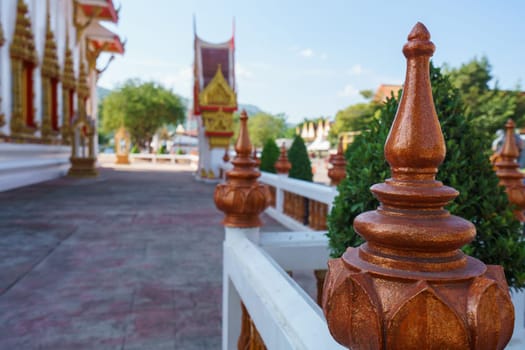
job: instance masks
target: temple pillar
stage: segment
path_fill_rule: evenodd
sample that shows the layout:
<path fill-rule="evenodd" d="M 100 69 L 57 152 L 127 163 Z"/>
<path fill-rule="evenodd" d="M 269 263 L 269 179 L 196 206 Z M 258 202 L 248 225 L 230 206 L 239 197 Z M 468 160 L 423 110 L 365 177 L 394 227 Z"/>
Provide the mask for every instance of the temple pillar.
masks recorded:
<path fill-rule="evenodd" d="M 41 127 L 42 138 L 48 141 L 52 141 L 60 135 L 58 121 L 58 96 L 57 85 L 60 78 L 60 70 L 57 53 L 57 46 L 55 40 L 53 31 L 51 29 L 49 3 L 47 3 L 46 10 L 46 38 L 44 52 L 44 57 L 41 70 L 42 80 L 42 129 Z"/>
<path fill-rule="evenodd" d="M 380 203 L 377 210 L 363 213 L 354 220 L 354 230 L 367 241 L 358 248 L 349 247 L 341 258 L 330 260 L 324 288 L 323 309 L 332 335 L 342 346 L 357 349 L 503 349 L 510 339 L 513 331 L 514 311 L 502 267 L 489 265 L 464 254 L 459 248 L 473 240 L 476 234 L 475 225 L 451 214 L 443 208 L 458 195 L 457 191 L 435 180 L 438 167 L 444 160 L 446 151 L 443 136 L 433 103 L 429 72 L 429 60 L 436 49 L 424 24 L 418 23 L 412 30 L 403 49 L 407 62 L 405 86 L 397 114 L 385 145 L 385 157 L 390 166 L 392 177 L 383 183 L 372 186 L 371 190 Z"/>
<path fill-rule="evenodd" d="M 96 159 L 94 143 L 95 129 L 94 121 L 87 116 L 86 106 L 86 102 L 89 96 L 89 92 L 85 67 L 83 60 L 81 58 L 80 63 L 78 85 L 78 96 L 77 100 L 78 106 L 78 116 L 74 120 L 71 126 L 70 131 L 72 146 L 72 152 L 70 160 L 71 166 L 68 172 L 68 176 L 81 177 L 93 177 L 98 176 L 98 172 L 96 168 Z"/>

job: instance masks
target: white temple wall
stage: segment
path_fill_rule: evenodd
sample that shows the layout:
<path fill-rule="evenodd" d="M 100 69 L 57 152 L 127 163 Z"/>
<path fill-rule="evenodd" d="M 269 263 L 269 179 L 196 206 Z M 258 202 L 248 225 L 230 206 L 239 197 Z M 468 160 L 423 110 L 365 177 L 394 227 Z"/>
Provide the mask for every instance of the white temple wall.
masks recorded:
<path fill-rule="evenodd" d="M 41 71 L 44 55 L 46 30 L 47 0 L 24 0 L 27 6 L 38 59 L 38 64 L 33 71 L 33 81 L 35 120 L 39 129 L 29 138 L 13 140 L 10 128 L 10 120 L 12 113 L 12 75 L 10 57 L 10 47 L 15 29 L 17 6 L 17 0 L 0 0 L 0 23 L 3 30 L 5 41 L 4 45 L 0 47 L 0 114 L 4 115 L 5 126 L 0 127 L 0 191 L 33 183 L 64 175 L 69 165 L 70 146 L 43 144 L 41 132 L 43 114 L 42 97 L 43 96 Z M 57 46 L 57 54 L 61 73 L 64 69 L 66 42 L 66 35 L 69 40 L 69 46 L 73 54 L 75 76 L 78 80 L 79 67 L 80 47 L 77 43 L 76 33 L 73 16 L 73 0 L 49 0 L 50 25 L 53 32 Z M 88 74 L 88 82 L 91 95 L 86 106 L 89 114 L 96 122 L 98 113 L 96 93 L 96 72 L 92 69 Z M 63 106 L 62 85 L 59 81 L 57 94 L 58 124 L 60 128 L 63 123 Z M 74 112 L 77 116 L 77 94 L 74 95 Z M 78 43 L 85 46 L 85 41 L 82 37 Z M 85 67 L 88 68 L 88 62 L 84 61 Z M 44 169 L 42 159 L 46 159 Z M 96 138 L 94 144 L 98 146 Z"/>

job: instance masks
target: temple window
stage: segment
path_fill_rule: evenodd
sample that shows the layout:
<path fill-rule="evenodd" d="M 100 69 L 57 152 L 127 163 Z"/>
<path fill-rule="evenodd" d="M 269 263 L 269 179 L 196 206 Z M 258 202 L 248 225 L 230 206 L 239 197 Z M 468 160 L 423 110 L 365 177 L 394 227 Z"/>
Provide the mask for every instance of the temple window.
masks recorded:
<path fill-rule="evenodd" d="M 35 120 L 34 91 L 34 80 L 33 76 L 35 68 L 38 64 L 37 54 L 35 48 L 34 40 L 28 8 L 23 0 L 18 0 L 17 4 L 15 29 L 12 42 L 10 46 L 10 50 L 12 77 L 12 93 L 13 97 L 12 110 L 12 116 L 10 123 L 11 133 L 14 135 L 31 135 L 37 130 L 38 126 Z"/>

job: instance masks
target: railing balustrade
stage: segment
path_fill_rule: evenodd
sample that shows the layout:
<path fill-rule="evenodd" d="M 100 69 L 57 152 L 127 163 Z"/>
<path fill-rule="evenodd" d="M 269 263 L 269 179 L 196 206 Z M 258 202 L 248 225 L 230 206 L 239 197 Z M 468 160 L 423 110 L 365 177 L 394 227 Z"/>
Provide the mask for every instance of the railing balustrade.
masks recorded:
<path fill-rule="evenodd" d="M 337 188 L 290 178 L 285 175 L 262 172 L 258 182 L 264 183 L 274 189 L 275 193 L 275 205 L 266 209 L 266 212 L 272 217 L 288 228 L 295 231 L 321 231 L 326 230 L 326 218 L 328 213 L 331 208 L 333 200 L 337 194 Z"/>
<path fill-rule="evenodd" d="M 199 157 L 195 155 L 187 154 L 153 154 L 137 153 L 133 153 L 129 155 L 131 160 L 147 160 L 153 162 L 151 163 L 156 163 L 160 161 L 165 161 L 169 162 L 173 164 L 178 163 L 182 163 L 197 164 Z"/>
<path fill-rule="evenodd" d="M 331 337 L 320 308 L 292 278 L 287 274 L 286 270 L 303 269 L 324 269 L 328 258 L 327 237 L 310 232 L 259 233 L 258 229 L 246 229 L 226 228 L 223 260 L 223 337 L 222 350 L 235 349 L 239 341 L 243 344 L 250 343 L 250 334 L 256 343 L 249 321 L 252 322 L 267 349 L 345 349 Z M 241 300 L 251 319 L 245 321 L 243 336 L 241 338 L 242 318 Z"/>
<path fill-rule="evenodd" d="M 338 193 L 336 188 L 288 178 L 282 175 L 278 175 L 262 172 L 259 182 L 267 184 L 276 193 L 271 196 L 275 199 L 275 206 L 265 209 L 267 213 L 288 228 L 297 232 L 281 233 L 262 233 L 260 247 L 264 253 L 270 254 L 269 259 L 273 259 L 279 264 L 282 271 L 311 269 L 315 271 L 318 293 L 316 301 L 320 302 L 326 266 L 326 262 L 329 258 L 328 251 L 328 241 L 325 235 L 312 232 L 308 233 L 308 230 L 322 231 L 326 230 L 326 214 L 330 210 L 333 200 Z M 506 349 L 525 349 L 525 292 L 512 291 L 512 299 L 515 309 L 516 318 L 513 336 Z M 293 204 L 297 205 L 298 198 L 309 200 L 309 210 L 308 227 L 296 219 L 298 210 L 290 208 Z M 327 259 L 315 265 L 310 262 L 310 259 Z M 309 235 L 309 239 L 316 238 L 315 242 L 304 238 Z M 319 254 L 319 250 L 324 250 L 324 254 Z M 255 322 L 255 327 L 260 328 L 259 324 Z M 318 208 L 319 204 L 325 207 Z M 281 202 L 279 207 L 279 197 Z M 295 245 L 295 249 L 290 248 Z"/>

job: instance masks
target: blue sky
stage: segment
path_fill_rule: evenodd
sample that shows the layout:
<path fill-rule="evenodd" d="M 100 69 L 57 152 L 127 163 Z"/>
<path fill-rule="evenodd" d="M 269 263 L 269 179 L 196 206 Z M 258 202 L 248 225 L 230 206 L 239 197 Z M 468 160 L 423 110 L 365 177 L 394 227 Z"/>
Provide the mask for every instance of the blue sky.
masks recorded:
<path fill-rule="evenodd" d="M 143 80 L 156 79 L 180 95 L 189 97 L 191 93 L 193 50 L 193 14 L 196 16 L 198 35 L 205 40 L 215 42 L 226 41 L 231 35 L 233 17 L 236 25 L 236 67 L 239 102 L 254 104 L 271 113 L 287 113 L 289 122 L 297 122 L 306 117 L 334 116 L 337 111 L 362 100 L 358 91 L 365 89 L 376 89 L 380 83 L 403 83 L 406 65 L 401 50 L 412 27 L 418 20 L 427 25 L 437 49 L 433 59 L 437 65 L 448 64 L 458 66 L 476 56 L 486 55 L 493 66 L 493 73 L 501 88 L 512 89 L 523 83 L 525 76 L 525 1 L 469 1 L 357 1 L 263 0 L 224 1 L 201 0 L 188 1 L 174 0 L 120 0 L 122 7 L 118 27 L 110 27 L 127 40 L 126 55 L 117 58 L 99 80 L 99 85 L 112 89 L 127 78 L 137 77 Z"/>

